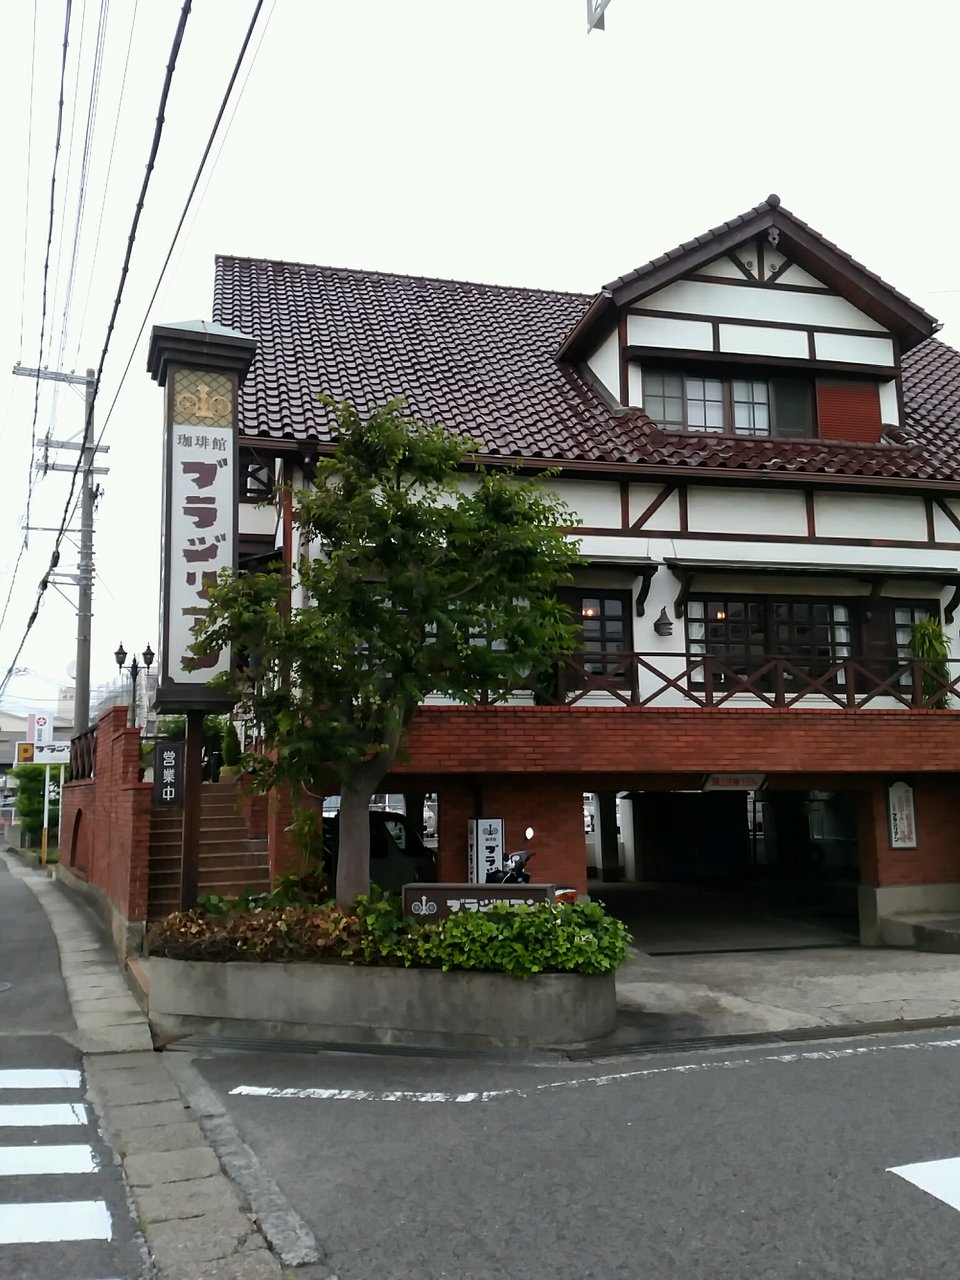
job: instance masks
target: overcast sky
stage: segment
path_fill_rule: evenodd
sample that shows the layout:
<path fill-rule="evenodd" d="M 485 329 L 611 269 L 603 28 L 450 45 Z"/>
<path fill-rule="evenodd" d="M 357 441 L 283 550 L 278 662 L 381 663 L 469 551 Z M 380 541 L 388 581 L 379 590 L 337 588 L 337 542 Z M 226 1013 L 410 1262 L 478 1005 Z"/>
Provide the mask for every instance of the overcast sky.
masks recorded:
<path fill-rule="evenodd" d="M 947 341 L 960 342 L 960 267 L 955 253 L 957 100 L 954 3 L 811 0 L 788 11 L 762 3 L 611 0 L 604 32 L 586 33 L 585 0 L 267 0 L 240 83 L 245 85 L 214 169 L 210 169 L 107 426 L 110 470 L 97 518 L 92 684 L 112 679 L 118 640 L 132 653 L 157 642 L 161 396 L 143 368 L 150 324 L 210 317 L 215 252 L 593 292 L 608 280 L 778 192 L 785 205 L 939 318 Z M 80 370 L 97 364 L 148 151 L 180 0 L 111 0 L 71 300 L 63 331 L 100 4 L 74 0 L 42 364 Z M 5 170 L 2 218 L 8 271 L 0 297 L 0 410 L 5 482 L 0 518 L 0 609 L 19 548 L 30 465 L 34 383 L 9 373 L 15 362 L 36 366 L 65 0 L 38 0 L 32 127 L 30 116 L 33 11 L 30 0 L 6 0 L 0 68 Z M 253 8 L 254 0 L 195 0 L 173 82 L 163 136 L 97 407 L 97 431 L 104 425 Z M 48 706 L 75 653 L 75 607 L 51 589 L 19 663 L 33 674 L 14 677 L 4 703 L 10 709 Z M 0 636 L 0 677 L 13 657 L 51 550 L 51 534 L 34 533 L 23 559 Z M 37 427 L 64 436 L 83 431 L 79 394 L 42 387 Z M 31 523 L 57 524 L 70 477 L 50 473 L 33 490 Z M 109 187 L 104 181 L 116 129 Z"/>

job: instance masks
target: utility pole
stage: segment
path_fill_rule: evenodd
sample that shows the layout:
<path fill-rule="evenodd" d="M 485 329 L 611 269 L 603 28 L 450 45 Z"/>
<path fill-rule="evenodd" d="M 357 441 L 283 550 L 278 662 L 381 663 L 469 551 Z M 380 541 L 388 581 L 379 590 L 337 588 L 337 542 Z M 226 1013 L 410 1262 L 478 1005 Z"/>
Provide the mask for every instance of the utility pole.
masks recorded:
<path fill-rule="evenodd" d="M 76 385 L 85 385 L 84 429 L 82 442 L 48 439 L 44 442 L 51 447 L 65 449 L 80 449 L 81 496 L 79 561 L 77 574 L 65 576 L 78 587 L 74 724 L 74 736 L 83 732 L 89 727 L 91 633 L 92 612 L 94 508 L 97 494 L 94 476 L 108 473 L 106 468 L 94 466 L 97 450 L 93 429 L 93 412 L 96 371 L 88 367 L 84 376 L 45 369 L 30 369 L 17 364 L 13 370 L 13 374 Z M 55 463 L 50 465 L 49 470 L 74 471 L 74 465 Z M 100 452 L 109 452 L 108 447 L 101 446 Z"/>

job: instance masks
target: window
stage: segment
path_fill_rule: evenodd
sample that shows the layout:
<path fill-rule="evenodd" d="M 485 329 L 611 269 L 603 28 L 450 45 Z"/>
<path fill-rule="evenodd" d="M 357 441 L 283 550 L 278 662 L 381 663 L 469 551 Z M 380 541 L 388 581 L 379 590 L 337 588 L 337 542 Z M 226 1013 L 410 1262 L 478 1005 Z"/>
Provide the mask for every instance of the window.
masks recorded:
<path fill-rule="evenodd" d="M 648 416 L 665 427 L 701 432 L 759 437 L 802 438 L 818 435 L 813 380 L 800 376 L 779 375 L 766 378 L 722 377 L 688 374 L 653 369 L 643 371 L 643 407 Z"/>
<path fill-rule="evenodd" d="M 810 676 L 816 677 L 836 662 L 852 655 L 851 605 L 846 602 L 821 601 L 814 597 L 781 599 L 763 597 L 737 598 L 711 596 L 688 600 L 686 609 L 688 649 L 692 655 L 711 655 L 723 666 L 714 678 L 717 687 L 729 686 L 761 669 L 772 658 L 785 658 L 796 671 L 785 669 L 781 675 L 787 687 Z M 843 671 L 835 673 L 832 684 L 843 686 Z M 765 685 L 771 683 L 776 673 L 773 669 L 764 678 Z"/>
<path fill-rule="evenodd" d="M 569 591 L 562 594 L 582 627 L 582 653 L 586 674 L 611 678 L 625 678 L 618 657 L 630 651 L 629 617 L 630 593 L 626 591 L 604 591 L 597 589 L 587 589 L 581 592 Z"/>
<path fill-rule="evenodd" d="M 911 650 L 912 630 L 915 623 L 930 618 L 939 620 L 939 606 L 933 601 L 897 601 L 892 602 L 895 650 L 898 658 L 902 661 L 909 661 L 912 655 Z"/>

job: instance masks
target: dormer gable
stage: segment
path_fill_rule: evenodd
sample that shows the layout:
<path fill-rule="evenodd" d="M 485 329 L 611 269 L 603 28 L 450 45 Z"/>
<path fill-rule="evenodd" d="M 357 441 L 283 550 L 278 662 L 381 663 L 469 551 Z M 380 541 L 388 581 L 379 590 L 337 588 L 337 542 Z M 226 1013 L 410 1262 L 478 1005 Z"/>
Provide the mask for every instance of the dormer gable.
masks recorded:
<path fill-rule="evenodd" d="M 559 359 L 584 361 L 620 406 L 641 409 L 666 430 L 874 442 L 900 427 L 900 363 L 902 354 L 933 334 L 939 326 L 931 316 L 782 207 L 774 195 L 756 208 L 606 285 L 561 346 Z"/>

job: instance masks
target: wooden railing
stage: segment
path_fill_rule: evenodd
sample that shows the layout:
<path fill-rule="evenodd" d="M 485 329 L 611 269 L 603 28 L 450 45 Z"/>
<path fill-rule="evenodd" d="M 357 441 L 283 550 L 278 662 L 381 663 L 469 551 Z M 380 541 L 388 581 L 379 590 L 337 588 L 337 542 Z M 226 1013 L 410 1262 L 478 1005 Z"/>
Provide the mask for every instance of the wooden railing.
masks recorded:
<path fill-rule="evenodd" d="M 558 668 L 555 687 L 537 691 L 538 702 L 565 705 L 581 702 L 588 694 L 603 693 L 628 706 L 692 705 L 713 708 L 752 700 L 773 708 L 793 707 L 805 699 L 849 710 L 897 704 L 912 709 L 960 709 L 960 659 L 841 658 L 834 661 L 776 656 L 753 656 L 731 660 L 704 654 L 662 653 L 578 654 L 564 660 Z"/>
<path fill-rule="evenodd" d="M 94 778 L 96 753 L 97 729 L 95 725 L 71 739 L 70 762 L 70 781 L 76 781 Z"/>

